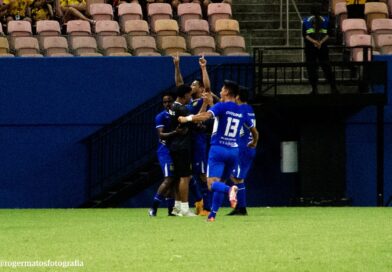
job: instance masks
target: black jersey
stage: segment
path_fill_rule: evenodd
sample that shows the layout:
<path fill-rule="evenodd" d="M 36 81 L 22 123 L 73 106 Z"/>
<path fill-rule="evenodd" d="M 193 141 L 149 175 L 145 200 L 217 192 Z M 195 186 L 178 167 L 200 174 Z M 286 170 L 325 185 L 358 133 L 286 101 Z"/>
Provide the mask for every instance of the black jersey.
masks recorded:
<path fill-rule="evenodd" d="M 172 118 L 171 123 L 171 131 L 176 130 L 177 126 L 181 129 L 182 133 L 179 133 L 172 137 L 168 143 L 169 149 L 174 151 L 179 150 L 191 150 L 191 130 L 193 126 L 192 123 L 179 124 L 178 117 L 183 116 L 187 116 L 191 114 L 189 108 L 177 102 L 174 102 L 171 110 L 170 114 Z"/>

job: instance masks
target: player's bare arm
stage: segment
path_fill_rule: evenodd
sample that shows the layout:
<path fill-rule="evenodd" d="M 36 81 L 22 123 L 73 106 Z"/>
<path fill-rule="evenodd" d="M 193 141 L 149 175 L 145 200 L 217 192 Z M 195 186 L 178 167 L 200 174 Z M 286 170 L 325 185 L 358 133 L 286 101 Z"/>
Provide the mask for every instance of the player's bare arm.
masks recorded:
<path fill-rule="evenodd" d="M 251 129 L 250 127 L 250 131 L 252 135 L 253 140 L 252 138 L 252 140 L 248 145 L 248 147 L 252 148 L 256 148 L 258 142 L 259 136 L 258 130 L 254 127 L 252 127 Z"/>
<path fill-rule="evenodd" d="M 180 85 L 184 84 L 183 78 L 180 69 L 180 58 L 178 52 L 177 54 L 173 56 L 173 61 L 175 69 L 175 80 L 176 86 L 180 86 Z"/>
<path fill-rule="evenodd" d="M 179 122 L 182 123 L 192 122 L 197 123 L 195 122 L 205 121 L 212 118 L 213 116 L 211 112 L 204 112 L 200 113 L 196 114 L 198 115 L 180 116 L 178 119 Z"/>

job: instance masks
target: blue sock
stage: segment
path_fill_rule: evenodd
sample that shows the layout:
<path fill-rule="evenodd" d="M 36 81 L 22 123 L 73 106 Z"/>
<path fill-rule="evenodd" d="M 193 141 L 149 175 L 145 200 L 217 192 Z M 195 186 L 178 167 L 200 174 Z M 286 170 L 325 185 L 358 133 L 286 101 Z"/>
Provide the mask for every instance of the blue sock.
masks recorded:
<path fill-rule="evenodd" d="M 192 178 L 189 184 L 189 186 L 190 192 L 194 195 L 196 202 L 200 201 L 202 200 L 202 196 L 201 192 L 197 178 L 193 177 Z"/>
<path fill-rule="evenodd" d="M 246 206 L 246 190 L 245 183 L 239 183 L 241 184 L 237 184 L 238 189 L 237 196 L 237 202 L 238 200 L 237 207 L 240 208 L 245 208 Z"/>
<path fill-rule="evenodd" d="M 154 197 L 153 202 L 152 208 L 155 210 L 159 207 L 160 203 L 162 202 L 164 198 L 163 196 L 158 194 L 157 192 Z"/>
<path fill-rule="evenodd" d="M 215 192 L 228 193 L 230 189 L 230 187 L 221 182 L 216 181 L 211 184 L 211 191 Z"/>
<path fill-rule="evenodd" d="M 212 205 L 211 211 L 208 217 L 208 218 L 215 217 L 220 207 L 221 206 L 224 199 L 224 193 L 215 191 L 213 194 Z"/>

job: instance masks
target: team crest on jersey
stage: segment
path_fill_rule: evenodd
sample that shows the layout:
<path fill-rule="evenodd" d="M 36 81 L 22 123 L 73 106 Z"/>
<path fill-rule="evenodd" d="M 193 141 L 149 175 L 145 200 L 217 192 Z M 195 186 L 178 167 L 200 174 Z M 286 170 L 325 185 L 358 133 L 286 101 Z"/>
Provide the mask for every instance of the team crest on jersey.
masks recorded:
<path fill-rule="evenodd" d="M 196 107 L 198 103 L 197 101 L 194 101 L 192 104 L 193 107 Z"/>

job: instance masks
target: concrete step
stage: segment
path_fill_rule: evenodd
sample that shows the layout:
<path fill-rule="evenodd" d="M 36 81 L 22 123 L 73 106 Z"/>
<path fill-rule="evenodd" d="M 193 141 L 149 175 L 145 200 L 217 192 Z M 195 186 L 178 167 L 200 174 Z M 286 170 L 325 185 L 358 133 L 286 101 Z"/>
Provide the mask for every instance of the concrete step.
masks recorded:
<path fill-rule="evenodd" d="M 242 32 L 240 33 L 245 33 L 253 38 L 261 37 L 282 38 L 286 38 L 286 34 L 287 34 L 285 29 L 244 29 L 240 31 Z M 301 37 L 302 33 L 301 29 L 290 29 L 289 33 L 290 37 Z"/>
<path fill-rule="evenodd" d="M 235 0 L 234 2 L 233 0 L 233 5 L 236 4 L 236 5 L 248 3 L 251 4 L 264 4 L 266 5 L 271 4 L 272 1 L 275 4 L 280 4 L 280 1 L 278 0 Z M 315 1 L 313 0 L 295 0 L 295 1 L 297 5 L 310 4 L 314 4 Z M 285 5 L 287 0 L 283 0 L 282 2 L 284 6 Z M 290 3 L 288 4 L 292 5 L 292 1 L 291 0 L 289 1 Z"/>
<path fill-rule="evenodd" d="M 241 30 L 242 29 L 279 29 L 280 25 L 280 24 L 279 20 L 270 20 L 266 19 L 262 20 L 250 20 L 246 19 L 248 20 L 240 20 L 239 22 Z M 292 20 L 294 21 L 290 21 L 289 25 L 290 29 L 297 29 L 301 28 L 302 23 L 298 20 Z M 284 22 L 282 27 L 286 28 L 286 23 Z"/>
<path fill-rule="evenodd" d="M 310 85 L 305 83 L 303 84 L 297 85 L 299 84 L 285 85 L 279 85 L 277 88 L 277 94 L 298 94 L 307 95 L 310 93 L 311 89 Z M 338 86 L 339 93 L 343 94 L 356 93 L 358 92 L 358 87 L 356 86 L 348 86 L 340 85 L 338 84 L 337 88 Z M 330 89 L 329 85 L 324 82 L 320 82 L 318 86 L 318 89 L 319 95 L 325 95 L 330 94 Z M 267 96 L 270 95 L 272 96 L 275 95 L 275 90 L 272 88 L 262 94 Z"/>
<path fill-rule="evenodd" d="M 280 21 L 280 15 L 278 12 L 274 13 L 270 13 L 252 12 L 240 12 L 235 14 L 233 18 L 238 21 L 248 20 L 251 21 L 270 20 L 275 20 Z M 300 21 L 299 17 L 295 15 L 297 14 L 292 13 L 294 14 L 290 14 L 289 21 L 296 21 L 300 22 Z M 286 16 L 283 16 L 282 19 L 283 22 L 286 22 Z"/>
<path fill-rule="evenodd" d="M 286 38 L 278 37 L 251 37 L 251 45 L 254 46 L 285 46 L 286 44 Z M 289 45 L 292 46 L 301 46 L 301 42 L 303 42 L 298 37 L 294 37 L 289 39 Z"/>

